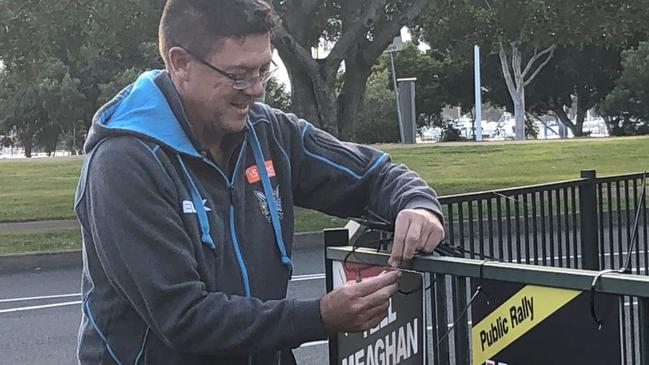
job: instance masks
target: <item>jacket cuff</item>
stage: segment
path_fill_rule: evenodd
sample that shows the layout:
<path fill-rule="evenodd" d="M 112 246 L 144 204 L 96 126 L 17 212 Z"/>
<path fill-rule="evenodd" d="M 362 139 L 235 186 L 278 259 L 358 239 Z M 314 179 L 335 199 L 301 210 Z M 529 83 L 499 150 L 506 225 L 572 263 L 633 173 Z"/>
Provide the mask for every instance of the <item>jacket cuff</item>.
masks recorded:
<path fill-rule="evenodd" d="M 435 214 L 439 219 L 442 225 L 446 224 L 445 223 L 443 214 L 441 210 L 441 206 L 438 201 L 422 198 L 416 198 L 411 200 L 405 205 L 404 209 L 425 209 Z"/>
<path fill-rule="evenodd" d="M 314 299 L 310 300 L 293 300 L 293 310 L 292 321 L 293 333 L 296 345 L 297 346 L 305 342 L 328 339 L 328 337 L 325 331 L 320 312 L 320 299 Z"/>

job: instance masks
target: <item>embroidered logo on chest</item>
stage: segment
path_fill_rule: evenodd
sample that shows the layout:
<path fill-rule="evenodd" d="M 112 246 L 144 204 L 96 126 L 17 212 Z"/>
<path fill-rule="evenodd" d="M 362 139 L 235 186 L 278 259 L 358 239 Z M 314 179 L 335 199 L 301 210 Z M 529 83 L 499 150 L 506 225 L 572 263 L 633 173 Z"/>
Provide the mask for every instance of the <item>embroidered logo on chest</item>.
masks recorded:
<path fill-rule="evenodd" d="M 271 218 L 269 210 L 269 206 L 267 203 L 266 195 L 262 192 L 258 191 L 254 191 L 255 196 L 256 196 L 259 203 L 260 209 L 266 220 L 268 224 L 271 222 Z M 277 211 L 279 219 L 283 219 L 283 209 L 280 195 L 279 190 L 279 185 L 273 189 L 273 199 L 277 207 Z"/>

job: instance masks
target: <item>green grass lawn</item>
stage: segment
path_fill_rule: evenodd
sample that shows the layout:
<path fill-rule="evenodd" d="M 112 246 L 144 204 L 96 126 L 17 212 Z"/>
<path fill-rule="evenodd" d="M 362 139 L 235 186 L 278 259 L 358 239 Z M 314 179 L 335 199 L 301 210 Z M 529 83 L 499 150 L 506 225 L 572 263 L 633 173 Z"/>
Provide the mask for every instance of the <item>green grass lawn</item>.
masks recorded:
<path fill-rule="evenodd" d="M 0 255 L 30 252 L 39 252 L 80 249 L 81 247 L 81 235 L 79 229 L 61 229 L 63 230 L 43 231 L 38 230 L 28 231 L 0 231 Z"/>
<path fill-rule="evenodd" d="M 0 161 L 0 208 L 0 222 L 39 220 L 48 220 L 74 217 L 73 206 L 74 193 L 81 168 L 81 159 L 50 159 L 40 158 L 29 160 L 8 160 Z"/>
<path fill-rule="evenodd" d="M 649 137 L 631 137 L 627 138 L 589 139 L 561 141 L 519 143 L 449 144 L 437 144 L 406 147 L 395 145 L 379 146 L 392 156 L 393 161 L 405 164 L 417 172 L 442 195 L 446 195 L 578 178 L 580 169 L 596 169 L 599 176 L 636 172 L 649 168 Z M 81 163 L 81 159 L 33 159 L 35 160 L 0 161 L 0 198 L 3 203 L 0 207 L 0 222 L 69 218 L 74 217 L 72 206 L 74 193 Z M 325 227 L 341 226 L 344 221 L 313 212 L 300 210 L 296 215 L 296 232 L 320 230 Z"/>

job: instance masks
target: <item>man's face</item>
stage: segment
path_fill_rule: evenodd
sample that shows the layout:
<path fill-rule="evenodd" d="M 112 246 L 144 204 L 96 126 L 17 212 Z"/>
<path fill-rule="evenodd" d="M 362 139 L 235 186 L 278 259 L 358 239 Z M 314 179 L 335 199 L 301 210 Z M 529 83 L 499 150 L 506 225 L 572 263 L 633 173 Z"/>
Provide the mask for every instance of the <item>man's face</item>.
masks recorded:
<path fill-rule="evenodd" d="M 202 130 L 205 137 L 215 134 L 222 136 L 243 130 L 249 109 L 253 102 L 262 95 L 264 86 L 257 80 L 248 87 L 242 90 L 237 90 L 233 85 L 235 81 L 211 68 L 197 59 L 190 57 L 191 61 L 189 76 L 184 88 L 182 97 L 189 116 L 193 123 L 198 123 L 197 127 Z M 241 38 L 226 38 L 217 45 L 216 50 L 204 60 L 215 67 L 237 78 L 246 78 L 258 76 L 265 73 L 271 65 L 272 53 L 269 34 L 254 34 Z"/>

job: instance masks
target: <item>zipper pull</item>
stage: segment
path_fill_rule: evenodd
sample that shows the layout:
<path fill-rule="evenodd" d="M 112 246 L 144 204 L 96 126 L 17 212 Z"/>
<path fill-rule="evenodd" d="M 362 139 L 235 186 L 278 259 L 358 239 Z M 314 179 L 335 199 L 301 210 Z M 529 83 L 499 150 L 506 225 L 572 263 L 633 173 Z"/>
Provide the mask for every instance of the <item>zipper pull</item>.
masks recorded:
<path fill-rule="evenodd" d="M 233 205 L 235 196 L 234 193 L 234 187 L 233 185 L 229 185 L 229 189 L 230 201 Z"/>

